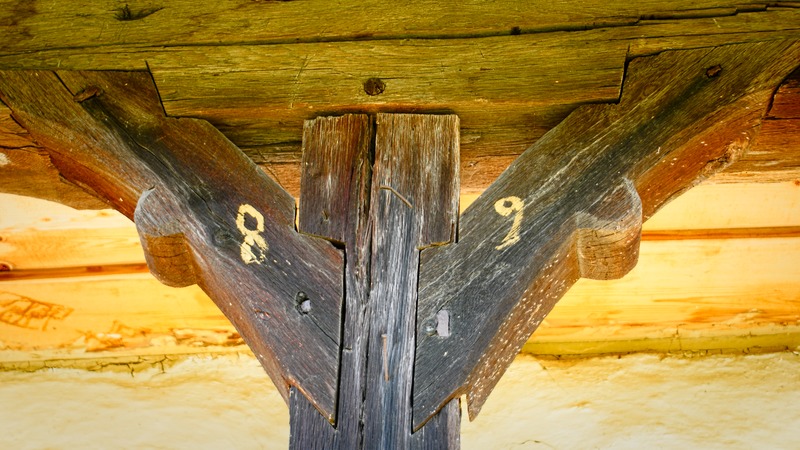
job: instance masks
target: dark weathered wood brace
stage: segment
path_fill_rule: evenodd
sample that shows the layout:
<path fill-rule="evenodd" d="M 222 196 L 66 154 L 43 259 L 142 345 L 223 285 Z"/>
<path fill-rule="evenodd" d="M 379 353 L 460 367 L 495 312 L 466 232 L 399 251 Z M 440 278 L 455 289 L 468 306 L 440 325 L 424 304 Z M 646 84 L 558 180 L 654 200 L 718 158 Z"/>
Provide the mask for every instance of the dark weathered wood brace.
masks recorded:
<path fill-rule="evenodd" d="M 629 62 L 619 103 L 582 106 L 533 145 L 458 219 L 459 118 L 452 115 L 351 115 L 319 118 L 305 123 L 299 225 L 295 227 L 295 201 L 207 121 L 166 117 L 148 72 L 0 71 L 0 97 L 64 176 L 136 221 L 151 272 L 169 286 L 200 285 L 234 324 L 291 406 L 292 448 L 459 448 L 460 396 L 465 395 L 473 419 L 518 350 L 566 290 L 580 277 L 607 279 L 622 276 L 636 264 L 641 223 L 677 194 L 736 160 L 751 143 L 774 88 L 799 64 L 800 42 L 777 40 L 696 50 L 669 51 Z"/>
<path fill-rule="evenodd" d="M 303 397 L 295 394 L 291 399 L 292 448 L 459 448 L 460 403 L 455 399 L 421 430 L 413 434 L 411 401 L 415 345 L 419 256 L 421 248 L 452 243 L 457 226 L 458 206 L 458 118 L 454 116 L 378 115 L 375 121 L 365 115 L 323 118 L 307 123 L 305 128 L 300 220 L 300 231 L 344 243 L 346 256 L 346 297 L 337 427 L 332 429 Z"/>

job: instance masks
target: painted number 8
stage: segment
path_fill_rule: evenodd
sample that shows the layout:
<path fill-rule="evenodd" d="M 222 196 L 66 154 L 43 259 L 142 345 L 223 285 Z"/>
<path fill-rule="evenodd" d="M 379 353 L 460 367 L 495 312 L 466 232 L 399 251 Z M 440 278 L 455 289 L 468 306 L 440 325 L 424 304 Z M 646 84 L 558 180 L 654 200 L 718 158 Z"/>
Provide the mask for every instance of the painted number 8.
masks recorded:
<path fill-rule="evenodd" d="M 519 231 L 523 216 L 523 212 L 522 212 L 524 204 L 520 198 L 515 196 L 510 196 L 498 200 L 494 205 L 496 212 L 502 216 L 507 217 L 514 213 L 514 216 L 511 228 L 507 235 L 503 239 L 500 245 L 494 247 L 498 250 L 502 250 L 517 243 L 520 239 Z"/>
<path fill-rule="evenodd" d="M 241 252 L 241 258 L 245 264 L 261 264 L 265 259 L 268 245 L 261 233 L 264 231 L 264 216 L 252 206 L 248 204 L 242 204 L 239 208 L 236 220 L 236 224 L 238 229 L 242 234 L 244 238 L 240 248 Z M 245 216 L 249 216 L 257 222 L 254 230 L 246 227 L 245 220 Z"/>

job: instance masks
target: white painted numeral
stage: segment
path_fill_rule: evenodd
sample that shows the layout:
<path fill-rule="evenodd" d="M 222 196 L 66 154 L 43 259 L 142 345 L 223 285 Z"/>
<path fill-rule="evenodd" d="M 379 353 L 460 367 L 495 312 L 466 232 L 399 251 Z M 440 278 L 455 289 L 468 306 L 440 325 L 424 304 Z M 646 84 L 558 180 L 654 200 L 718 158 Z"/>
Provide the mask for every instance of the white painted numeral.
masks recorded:
<path fill-rule="evenodd" d="M 268 244 L 261 234 L 264 230 L 264 216 L 251 205 L 247 204 L 242 204 L 239 208 L 236 223 L 237 227 L 243 236 L 243 241 L 241 245 L 241 258 L 245 264 L 261 264 L 265 259 L 268 248 Z M 256 221 L 256 225 L 255 229 L 249 229 L 245 224 L 245 215 L 252 217 Z"/>
<path fill-rule="evenodd" d="M 507 217 L 514 213 L 512 225 L 510 230 L 499 245 L 495 247 L 497 250 L 501 250 L 515 244 L 520 240 L 519 231 L 523 216 L 523 209 L 524 203 L 519 197 L 511 196 L 498 200 L 494 205 L 496 212 L 502 216 Z"/>

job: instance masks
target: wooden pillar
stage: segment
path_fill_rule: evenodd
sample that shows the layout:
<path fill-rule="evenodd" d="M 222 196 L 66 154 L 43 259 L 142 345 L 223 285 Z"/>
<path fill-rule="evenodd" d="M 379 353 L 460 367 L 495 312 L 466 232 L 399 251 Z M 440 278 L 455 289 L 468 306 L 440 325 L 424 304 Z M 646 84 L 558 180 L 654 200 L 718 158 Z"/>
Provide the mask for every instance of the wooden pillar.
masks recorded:
<path fill-rule="evenodd" d="M 675 195 L 735 160 L 749 145 L 775 87 L 797 66 L 800 42 L 780 40 L 707 49 L 675 51 L 630 61 L 619 104 L 582 106 L 525 152 L 462 216 L 460 228 L 456 223 L 458 184 L 458 119 L 453 116 L 378 115 L 374 122 L 365 116 L 318 119 L 305 125 L 301 233 L 294 228 L 294 200 L 208 122 L 165 117 L 149 73 L 0 71 L 0 97 L 63 174 L 136 221 L 152 272 L 170 286 L 198 283 L 233 322 L 290 405 L 293 448 L 458 448 L 459 397 L 466 394 L 470 416 L 474 417 L 522 345 L 562 295 L 579 277 L 610 278 L 621 276 L 636 263 L 640 223 Z"/>
<path fill-rule="evenodd" d="M 457 225 L 458 203 L 458 118 L 454 116 L 398 115 L 378 115 L 375 125 L 367 115 L 337 117 L 308 121 L 305 126 L 300 231 L 343 243 L 346 250 L 346 277 L 345 320 L 340 375 L 337 420 L 334 428 L 296 391 L 291 396 L 291 447 L 299 449 L 320 448 L 458 448 L 460 416 L 459 399 L 453 400 L 417 432 L 412 433 L 412 395 L 416 324 L 417 283 L 420 249 L 453 241 Z"/>

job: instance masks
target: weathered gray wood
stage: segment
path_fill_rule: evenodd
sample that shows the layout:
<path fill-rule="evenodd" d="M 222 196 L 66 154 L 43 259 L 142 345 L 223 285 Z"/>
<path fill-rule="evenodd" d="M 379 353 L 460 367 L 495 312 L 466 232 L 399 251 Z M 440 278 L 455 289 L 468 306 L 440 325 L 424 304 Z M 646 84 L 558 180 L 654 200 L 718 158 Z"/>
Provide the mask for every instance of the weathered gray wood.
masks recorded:
<path fill-rule="evenodd" d="M 371 122 L 366 116 L 322 118 L 306 123 L 304 135 L 304 172 L 300 222 L 303 231 L 344 242 L 347 258 L 347 292 L 337 424 L 334 430 L 301 396 L 291 397 L 292 448 L 459 448 L 460 408 L 458 398 L 419 431 L 411 434 L 411 407 L 418 257 L 421 247 L 449 243 L 454 237 L 458 207 L 458 120 L 456 116 L 378 115 L 374 173 L 369 179 L 370 165 Z M 371 184 L 371 196 L 365 195 Z"/>
<path fill-rule="evenodd" d="M 136 221 L 150 267 L 156 276 L 171 285 L 199 284 L 223 311 L 253 350 L 281 392 L 288 399 L 290 385 L 298 387 L 326 417 L 334 417 L 338 371 L 343 263 L 341 254 L 327 242 L 298 234 L 294 228 L 294 200 L 259 170 L 246 156 L 209 124 L 200 120 L 165 118 L 150 76 L 146 73 L 76 72 L 55 73 L 34 71 L 0 73 L 0 97 L 11 108 L 15 119 L 45 148 L 62 175 L 85 188 Z"/>
<path fill-rule="evenodd" d="M 364 438 L 370 447 L 390 449 L 423 445 L 412 440 L 412 389 L 417 312 L 417 278 L 420 248 L 449 242 L 455 238 L 458 212 L 458 117 L 452 116 L 379 115 L 377 119 L 376 151 L 372 193 L 371 220 L 374 226 L 372 265 L 372 277 L 366 400 Z M 439 415 L 432 420 L 448 420 L 447 416 Z M 434 435 L 427 435 L 435 443 L 441 440 Z"/>
<path fill-rule="evenodd" d="M 639 221 L 637 191 L 641 199 L 641 216 L 646 219 L 661 205 L 697 181 L 727 166 L 747 148 L 773 89 L 797 66 L 800 44 L 790 41 L 720 47 L 712 50 L 677 51 L 631 61 L 619 105 L 583 106 L 522 155 L 463 215 L 457 244 L 423 251 L 419 287 L 419 322 L 434 321 L 441 310 L 450 313 L 450 337 L 444 338 L 427 334 L 423 326 L 418 329 L 414 389 L 414 422 L 417 427 L 451 398 L 467 393 L 470 414 L 473 418 L 518 350 L 555 303 L 581 275 L 618 276 L 631 267 L 636 253 L 631 252 L 616 261 L 616 267 L 602 269 L 593 258 L 617 253 L 620 248 L 632 248 Z M 603 219 L 604 215 L 618 220 L 614 233 L 620 242 L 587 254 L 583 241 L 589 227 L 597 245 L 605 243 L 600 237 L 614 224 Z M 588 213 L 596 219 L 587 221 L 582 214 Z M 730 130 L 742 131 L 731 136 Z"/>
<path fill-rule="evenodd" d="M 373 119 L 365 115 L 348 115 L 343 117 L 321 118 L 306 123 L 304 129 L 303 171 L 299 221 L 301 232 L 324 237 L 344 246 L 346 259 L 345 274 L 345 298 L 337 415 L 334 429 L 303 396 L 292 397 L 290 408 L 291 448 L 357 449 L 362 447 L 363 413 L 367 361 L 366 356 L 367 347 L 370 270 L 370 257 L 372 229 L 368 222 L 371 186 L 374 130 Z"/>

